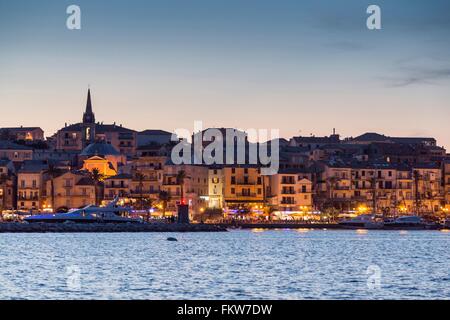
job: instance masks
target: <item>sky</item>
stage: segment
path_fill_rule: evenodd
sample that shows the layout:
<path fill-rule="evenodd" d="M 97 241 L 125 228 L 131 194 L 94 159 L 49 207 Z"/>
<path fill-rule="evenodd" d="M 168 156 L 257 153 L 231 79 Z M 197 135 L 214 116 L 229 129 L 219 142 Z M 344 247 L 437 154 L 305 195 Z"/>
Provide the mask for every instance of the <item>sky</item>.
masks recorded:
<path fill-rule="evenodd" d="M 135 130 L 184 128 L 192 131 L 196 120 L 203 121 L 205 127 L 236 127 L 242 129 L 279 129 L 281 136 L 288 138 L 294 135 L 330 135 L 334 127 L 343 137 L 356 136 L 365 132 L 377 132 L 392 136 L 432 136 L 438 140 L 438 144 L 450 148 L 450 41 L 450 0 L 389 0 L 275 0 L 70 0 L 0 0 L 0 126 L 41 126 L 48 137 L 66 124 L 81 122 L 88 85 L 92 91 L 93 108 L 97 121 L 122 124 Z M 367 7 L 373 3 L 381 7 L 382 30 L 370 30 L 366 28 Z M 81 7 L 81 30 L 69 30 L 66 26 L 66 8 L 73 3 Z"/>

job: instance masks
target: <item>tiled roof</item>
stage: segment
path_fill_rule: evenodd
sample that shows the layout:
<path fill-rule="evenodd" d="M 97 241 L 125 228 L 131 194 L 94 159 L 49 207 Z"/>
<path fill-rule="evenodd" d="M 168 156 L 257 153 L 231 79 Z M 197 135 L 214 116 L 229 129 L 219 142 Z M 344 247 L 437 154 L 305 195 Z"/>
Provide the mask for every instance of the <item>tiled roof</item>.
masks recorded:
<path fill-rule="evenodd" d="M 156 130 L 148 129 L 150 130 L 145 130 L 137 133 L 140 135 L 172 135 L 172 133 L 162 130 Z"/>
<path fill-rule="evenodd" d="M 18 144 L 14 143 L 10 141 L 1 140 L 0 143 L 0 150 L 32 150 L 32 148 L 31 147 L 25 146 Z"/>

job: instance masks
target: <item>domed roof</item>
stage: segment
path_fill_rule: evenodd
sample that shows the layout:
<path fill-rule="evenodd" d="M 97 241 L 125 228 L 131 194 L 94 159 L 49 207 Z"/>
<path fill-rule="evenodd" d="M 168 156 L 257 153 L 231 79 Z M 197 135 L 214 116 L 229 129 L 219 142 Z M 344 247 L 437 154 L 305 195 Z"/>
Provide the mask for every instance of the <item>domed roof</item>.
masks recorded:
<path fill-rule="evenodd" d="M 80 155 L 83 156 L 88 156 L 88 157 L 97 155 L 102 156 L 112 155 L 116 156 L 121 154 L 110 144 L 105 142 L 96 142 L 89 145 L 84 149 L 83 150 Z"/>

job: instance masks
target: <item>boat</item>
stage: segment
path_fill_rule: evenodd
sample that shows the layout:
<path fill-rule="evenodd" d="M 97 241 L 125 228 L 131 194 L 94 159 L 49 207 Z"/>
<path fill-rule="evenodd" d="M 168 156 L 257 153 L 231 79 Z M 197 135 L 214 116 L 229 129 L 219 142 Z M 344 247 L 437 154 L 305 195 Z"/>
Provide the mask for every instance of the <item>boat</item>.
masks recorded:
<path fill-rule="evenodd" d="M 374 214 L 363 214 L 349 220 L 344 220 L 340 222 L 339 221 L 339 225 L 345 228 L 352 229 L 379 229 L 383 228 L 383 223 L 381 222 L 376 221 L 376 215 Z"/>
<path fill-rule="evenodd" d="M 29 223 L 103 223 L 143 223 L 142 219 L 130 218 L 129 216 L 131 209 L 117 205 L 118 198 L 116 198 L 104 207 L 89 205 L 80 209 L 75 209 L 66 213 L 46 214 L 38 214 L 27 217 L 23 220 Z"/>
<path fill-rule="evenodd" d="M 432 222 L 428 222 L 420 217 L 415 215 L 409 216 L 402 216 L 395 219 L 391 221 L 386 221 L 384 224 L 384 229 L 399 229 L 403 230 L 408 229 L 412 230 L 435 229 L 439 229 L 440 225 L 436 223 Z"/>

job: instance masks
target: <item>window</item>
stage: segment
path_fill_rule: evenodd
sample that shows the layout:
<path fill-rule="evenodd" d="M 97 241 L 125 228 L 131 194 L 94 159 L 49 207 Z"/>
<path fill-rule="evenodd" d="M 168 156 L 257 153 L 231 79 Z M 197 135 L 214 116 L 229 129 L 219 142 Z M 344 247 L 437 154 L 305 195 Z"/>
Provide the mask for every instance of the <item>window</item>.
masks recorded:
<path fill-rule="evenodd" d="M 235 194 L 235 188 L 231 188 L 231 194 Z"/>
<path fill-rule="evenodd" d="M 21 187 L 24 188 L 25 188 L 25 180 L 21 180 L 20 183 Z"/>
<path fill-rule="evenodd" d="M 231 184 L 236 184 L 236 180 L 235 176 L 232 176 L 231 179 Z"/>
<path fill-rule="evenodd" d="M 259 188 L 257 190 L 258 195 L 261 195 L 262 194 L 262 190 L 263 189 Z"/>
<path fill-rule="evenodd" d="M 235 174 L 236 172 L 235 168 L 232 168 L 231 172 L 232 170 L 232 174 Z"/>
<path fill-rule="evenodd" d="M 32 182 L 32 187 L 35 188 L 36 188 L 37 184 L 37 182 L 38 181 L 34 180 Z"/>
<path fill-rule="evenodd" d="M 258 177 L 257 182 L 257 184 L 262 184 L 262 180 L 261 177 Z"/>
<path fill-rule="evenodd" d="M 304 184 L 302 187 L 302 193 L 306 193 L 307 192 L 307 188 Z"/>

